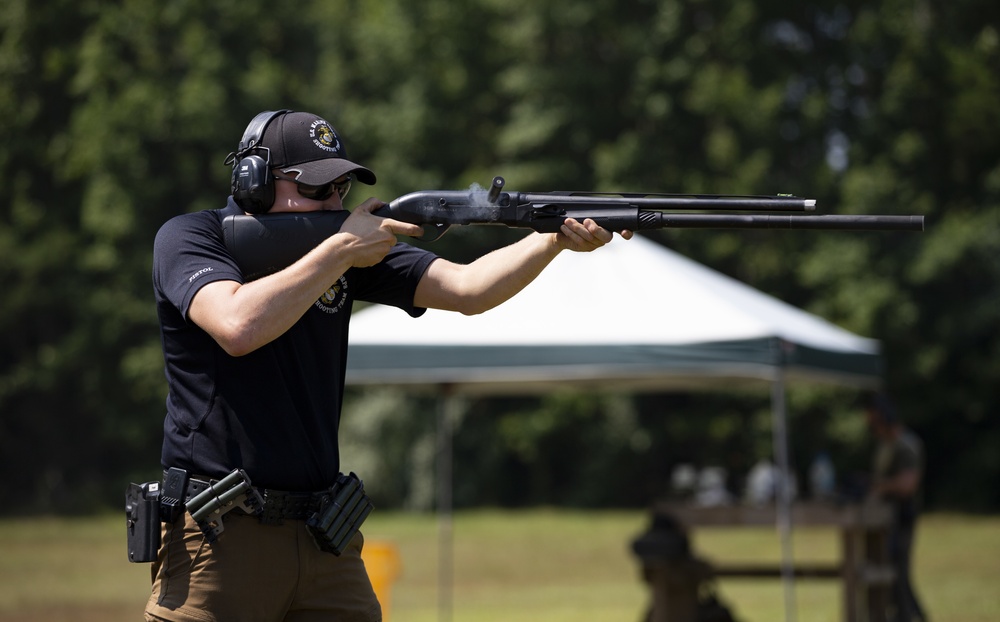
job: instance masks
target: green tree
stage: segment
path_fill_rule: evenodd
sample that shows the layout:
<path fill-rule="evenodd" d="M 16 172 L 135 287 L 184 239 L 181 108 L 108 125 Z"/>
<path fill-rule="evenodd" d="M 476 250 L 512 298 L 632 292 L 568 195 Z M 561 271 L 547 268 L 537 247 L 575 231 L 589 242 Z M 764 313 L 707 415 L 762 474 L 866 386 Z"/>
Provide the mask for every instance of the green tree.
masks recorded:
<path fill-rule="evenodd" d="M 1000 492 L 974 483 L 1000 476 L 998 405 L 995 311 L 1000 294 L 1000 107 L 1000 4 L 977 0 L 942 5 L 924 0 L 826 0 L 797 6 L 770 0 L 523 1 L 304 2 L 291 12 L 260 1 L 75 3 L 8 0 L 0 11 L 0 178 L 7 182 L 0 219 L 0 474 L 22 473 L 0 492 L 5 510 L 87 506 L 87 499 L 116 504 L 124 478 L 155 475 L 165 390 L 150 283 L 150 252 L 154 233 L 165 220 L 183 212 L 222 206 L 231 171 L 221 164 L 254 114 L 264 109 L 289 108 L 321 112 L 343 132 L 351 155 L 376 169 L 381 183 L 369 192 L 385 200 L 421 188 L 463 188 L 501 173 L 512 189 L 759 193 L 790 192 L 815 198 L 826 213 L 921 213 L 929 220 L 924 235 L 669 231 L 652 236 L 698 260 L 885 344 L 887 384 L 928 441 L 932 503 L 1000 508 Z M 601 451 L 595 438 L 527 434 L 544 421 L 552 433 L 574 427 L 577 416 L 601 430 L 606 416 L 569 400 L 502 415 L 508 433 L 492 464 L 525 453 L 528 440 L 554 446 L 552 467 L 576 446 Z M 452 232 L 432 248 L 462 261 L 525 233 L 484 226 Z M 723 437 L 707 416 L 651 428 L 638 407 L 633 426 L 649 434 L 651 446 L 682 453 L 664 434 L 712 442 Z M 841 439 L 857 438 L 848 399 L 807 392 L 799 406 Z M 465 433 L 484 444 L 497 439 L 494 430 L 465 421 Z M 813 444 L 815 429 L 793 424 L 793 433 Z M 606 459 L 624 446 L 608 443 Z M 358 434 L 377 445 L 380 433 Z M 565 498 L 594 499 L 581 490 Z"/>
<path fill-rule="evenodd" d="M 158 227 L 173 214 L 222 206 L 230 172 L 221 163 L 249 119 L 260 109 L 295 104 L 294 96 L 314 79 L 317 35 L 297 36 L 315 27 L 294 11 L 277 15 L 266 2 L 77 4 L 60 2 L 42 5 L 15 0 L 5 5 L 0 63 L 5 142 L 0 157 L 0 170 L 11 186 L 0 213 L 0 258 L 7 292 L 0 317 L 4 356 L 0 368 L 0 403 L 4 430 L 0 437 L 0 471 L 20 474 L 3 490 L 5 508 L 80 508 L 115 498 L 125 476 L 157 473 L 164 385 L 150 278 L 152 240 Z"/>
<path fill-rule="evenodd" d="M 1000 459 L 992 449 L 1000 440 L 1000 423 L 993 415 L 1000 392 L 998 387 L 1000 336 L 994 322 L 1000 297 L 1000 155 L 1000 40 L 997 27 L 1000 10 L 993 4 L 975 2 L 944 6 L 923 2 L 898 1 L 859 8 L 846 43 L 858 59 L 868 60 L 845 87 L 858 110 L 849 121 L 849 165 L 842 177 L 843 205 L 865 213 L 896 205 L 928 216 L 928 231 L 917 239 L 891 237 L 855 242 L 831 240 L 823 252 L 869 270 L 862 279 L 848 277 L 846 266 L 822 266 L 813 258 L 807 275 L 818 293 L 815 306 L 849 318 L 883 340 L 889 365 L 888 384 L 909 418 L 930 442 L 928 476 L 933 500 L 949 505 L 997 507 L 1000 491 L 982 484 L 1000 478 Z"/>

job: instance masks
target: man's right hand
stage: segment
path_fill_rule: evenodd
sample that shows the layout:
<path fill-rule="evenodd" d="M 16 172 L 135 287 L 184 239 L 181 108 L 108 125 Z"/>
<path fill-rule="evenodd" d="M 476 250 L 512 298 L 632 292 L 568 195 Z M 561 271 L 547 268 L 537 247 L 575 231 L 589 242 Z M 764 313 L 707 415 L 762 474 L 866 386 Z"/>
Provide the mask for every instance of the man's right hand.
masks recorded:
<path fill-rule="evenodd" d="M 345 244 L 345 249 L 350 257 L 350 262 L 353 267 L 368 267 L 380 262 L 397 242 L 396 235 L 420 236 L 424 230 L 418 225 L 376 216 L 370 213 L 386 204 L 375 198 L 370 198 L 353 209 L 351 215 L 344 223 L 336 236 L 343 236 L 340 241 Z"/>

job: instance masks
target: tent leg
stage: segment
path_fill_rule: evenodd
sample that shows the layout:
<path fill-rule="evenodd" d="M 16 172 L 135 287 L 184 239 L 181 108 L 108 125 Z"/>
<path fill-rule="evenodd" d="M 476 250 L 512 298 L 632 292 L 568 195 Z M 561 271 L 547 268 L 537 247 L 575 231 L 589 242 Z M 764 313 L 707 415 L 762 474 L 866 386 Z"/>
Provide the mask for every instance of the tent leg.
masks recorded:
<path fill-rule="evenodd" d="M 450 385 L 442 385 L 438 413 L 436 442 L 437 446 L 437 505 L 439 552 L 438 597 L 439 621 L 450 622 L 452 618 L 453 602 L 453 529 L 452 520 L 453 498 L 453 424 L 456 419 L 460 406 L 459 401 Z"/>
<path fill-rule="evenodd" d="M 792 543 L 791 496 L 791 476 L 789 460 L 787 422 L 785 399 L 784 370 L 778 366 L 772 387 L 773 449 L 780 474 L 780 480 L 776 496 L 777 508 L 777 525 L 781 541 L 782 557 L 781 569 L 785 603 L 786 622 L 793 622 L 796 618 L 796 610 L 794 584 L 794 559 Z"/>

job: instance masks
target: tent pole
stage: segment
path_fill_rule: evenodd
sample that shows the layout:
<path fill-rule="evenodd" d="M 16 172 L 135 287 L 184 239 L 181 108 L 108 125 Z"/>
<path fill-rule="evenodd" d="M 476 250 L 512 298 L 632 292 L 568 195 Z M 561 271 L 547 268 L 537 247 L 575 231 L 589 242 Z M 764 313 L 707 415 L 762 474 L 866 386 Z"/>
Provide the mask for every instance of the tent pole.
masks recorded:
<path fill-rule="evenodd" d="M 785 399 L 785 384 L 783 360 L 775 368 L 775 377 L 772 384 L 773 448 L 780 475 L 776 496 L 777 510 L 776 514 L 782 552 L 782 560 L 781 571 L 784 590 L 786 622 L 793 622 L 796 618 L 792 537 L 791 502 L 792 495 L 788 445 L 787 418 Z"/>
<path fill-rule="evenodd" d="M 453 602 L 453 529 L 452 520 L 453 498 L 453 425 L 459 404 L 452 385 L 444 384 L 440 388 L 441 397 L 439 401 L 436 442 L 437 446 L 437 498 L 439 557 L 438 588 L 438 615 L 440 622 L 450 622 L 452 618 Z"/>

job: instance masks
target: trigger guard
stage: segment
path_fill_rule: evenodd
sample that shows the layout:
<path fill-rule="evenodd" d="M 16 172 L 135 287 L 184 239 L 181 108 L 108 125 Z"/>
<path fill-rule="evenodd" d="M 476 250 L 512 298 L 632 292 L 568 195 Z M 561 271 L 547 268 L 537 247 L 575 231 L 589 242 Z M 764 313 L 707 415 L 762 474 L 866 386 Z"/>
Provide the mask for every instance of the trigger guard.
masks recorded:
<path fill-rule="evenodd" d="M 439 223 L 429 223 L 425 224 L 422 224 L 423 234 L 416 239 L 426 242 L 432 242 L 438 240 L 449 229 L 450 225 Z"/>

